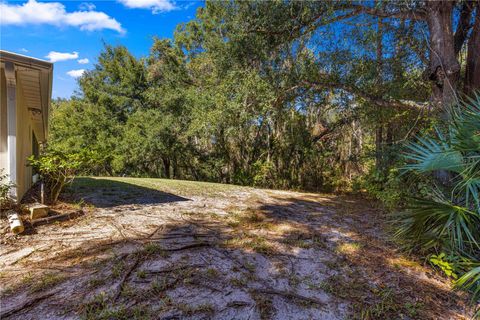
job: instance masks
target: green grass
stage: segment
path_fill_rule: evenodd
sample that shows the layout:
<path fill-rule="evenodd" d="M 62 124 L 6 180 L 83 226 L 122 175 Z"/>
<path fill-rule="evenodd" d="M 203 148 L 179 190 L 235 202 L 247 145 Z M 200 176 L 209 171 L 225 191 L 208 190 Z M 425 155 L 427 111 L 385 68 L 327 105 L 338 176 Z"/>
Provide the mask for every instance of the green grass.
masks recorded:
<path fill-rule="evenodd" d="M 125 191 L 132 192 L 139 191 L 139 187 L 184 196 L 221 196 L 228 192 L 245 189 L 248 189 L 248 187 L 224 184 L 204 182 L 168 179 L 148 178 L 110 177 L 77 177 L 70 187 L 75 192 L 81 193 L 90 191 L 93 189 L 100 189 L 104 195 L 113 195 L 118 191 Z"/>
<path fill-rule="evenodd" d="M 33 282 L 30 288 L 31 293 L 32 292 L 36 292 L 49 289 L 49 288 L 53 287 L 63 281 L 66 278 L 62 275 L 50 273 L 48 273 L 41 276 L 37 281 L 33 280 Z"/>

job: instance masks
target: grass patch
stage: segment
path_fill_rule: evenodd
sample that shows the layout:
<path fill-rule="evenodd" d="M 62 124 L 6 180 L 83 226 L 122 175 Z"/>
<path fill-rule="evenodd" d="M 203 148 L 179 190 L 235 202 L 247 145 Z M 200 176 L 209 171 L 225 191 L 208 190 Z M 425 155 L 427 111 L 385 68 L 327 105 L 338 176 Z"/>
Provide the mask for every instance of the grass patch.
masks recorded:
<path fill-rule="evenodd" d="M 272 245 L 264 238 L 258 235 L 245 234 L 240 235 L 234 238 L 229 239 L 223 242 L 225 247 L 238 248 L 248 250 L 252 250 L 258 253 L 268 255 L 273 254 L 276 250 L 273 245 Z"/>
<path fill-rule="evenodd" d="M 93 298 L 80 306 L 79 311 L 81 319 L 88 320 L 131 320 L 129 319 L 138 320 L 147 320 L 154 319 L 152 311 L 146 306 L 137 306 L 129 308 L 123 305 L 119 305 L 111 306 L 111 298 L 105 292 L 101 292 L 93 297 Z"/>
<path fill-rule="evenodd" d="M 96 277 L 98 278 L 93 278 L 89 279 L 88 283 L 88 287 L 90 288 L 94 288 L 105 285 L 107 281 L 107 279 L 103 277 L 104 278 Z"/>
<path fill-rule="evenodd" d="M 398 315 L 400 310 L 403 307 L 397 302 L 396 297 L 392 289 L 388 288 L 384 288 L 379 290 L 374 290 L 375 299 L 371 300 L 367 300 L 367 299 L 360 303 L 354 304 L 354 317 L 362 319 L 382 319 L 391 318 L 392 315 Z"/>
<path fill-rule="evenodd" d="M 146 275 L 146 271 L 144 270 L 139 270 L 136 272 L 136 276 L 140 279 L 145 279 L 147 274 Z"/>
<path fill-rule="evenodd" d="M 275 224 L 269 221 L 266 221 L 266 217 L 264 213 L 258 210 L 249 208 L 243 211 L 234 210 L 229 212 L 229 214 L 225 216 L 226 224 L 230 227 L 236 229 L 240 231 L 247 229 L 256 229 L 271 230 L 275 228 Z"/>
<path fill-rule="evenodd" d="M 235 287 L 244 287 L 246 286 L 248 282 L 246 278 L 234 278 L 230 279 L 230 284 Z"/>
<path fill-rule="evenodd" d="M 146 188 L 162 192 L 171 193 L 178 195 L 189 196 L 223 196 L 225 193 L 244 190 L 250 188 L 240 186 L 215 183 L 192 181 L 167 179 L 149 178 L 106 177 L 77 177 L 72 184 L 71 188 L 74 192 L 85 193 L 95 189 L 109 193 L 114 190 L 134 192 L 139 191 L 140 188 Z M 114 191 L 111 193 L 117 195 Z"/>
<path fill-rule="evenodd" d="M 354 242 L 350 243 L 343 243 L 337 246 L 335 250 L 338 253 L 346 255 L 349 255 L 357 253 L 362 247 L 360 243 Z"/>
<path fill-rule="evenodd" d="M 275 310 L 273 306 L 273 303 L 271 298 L 267 296 L 262 294 L 252 293 L 251 295 L 254 301 L 261 320 L 267 320 L 272 319 L 273 316 L 275 312 Z"/>
<path fill-rule="evenodd" d="M 220 274 L 218 270 L 214 268 L 208 268 L 205 272 L 206 276 L 210 278 L 217 278 L 219 275 Z"/>
<path fill-rule="evenodd" d="M 49 288 L 53 287 L 61 282 L 66 278 L 62 275 L 52 273 L 48 273 L 40 277 L 38 281 L 33 280 L 29 290 L 32 292 L 36 292 L 49 289 Z"/>
<path fill-rule="evenodd" d="M 338 298 L 348 301 L 351 305 L 351 319 L 396 319 L 399 314 L 405 314 L 411 317 L 417 317 L 423 306 L 422 303 L 406 301 L 403 296 L 395 291 L 395 289 L 387 287 L 376 287 L 369 284 L 368 281 L 362 278 L 348 278 L 340 275 L 336 275 L 328 278 L 324 281 L 320 283 L 319 287 L 326 292 Z"/>
<path fill-rule="evenodd" d="M 126 284 L 122 287 L 121 294 L 121 295 L 123 298 L 130 299 L 137 297 L 139 293 L 138 290 L 131 286 L 127 284 Z"/>
<path fill-rule="evenodd" d="M 112 265 L 112 270 L 111 277 L 115 279 L 120 277 L 123 273 L 125 269 L 125 262 L 122 260 L 115 262 L 113 266 Z"/>
<path fill-rule="evenodd" d="M 188 316 L 192 316 L 196 314 L 201 313 L 209 315 L 213 315 L 214 311 L 214 308 L 212 304 L 206 303 L 193 306 L 186 304 L 181 303 L 176 306 L 182 313 L 183 313 Z"/>
<path fill-rule="evenodd" d="M 168 252 L 164 251 L 163 248 L 157 243 L 152 243 L 154 242 L 150 243 L 147 243 L 143 248 L 143 254 L 148 256 L 150 255 L 154 255 L 158 254 L 162 256 L 163 257 L 167 257 L 169 256 Z"/>

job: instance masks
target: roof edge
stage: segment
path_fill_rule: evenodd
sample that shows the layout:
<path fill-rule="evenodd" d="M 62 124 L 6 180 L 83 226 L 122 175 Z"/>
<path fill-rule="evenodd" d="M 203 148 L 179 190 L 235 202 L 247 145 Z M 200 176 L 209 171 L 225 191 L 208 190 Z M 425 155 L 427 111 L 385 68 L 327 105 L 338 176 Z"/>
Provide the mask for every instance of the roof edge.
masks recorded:
<path fill-rule="evenodd" d="M 23 55 L 3 50 L 0 50 L 0 60 L 8 60 L 17 63 L 29 66 L 33 66 L 40 67 L 48 69 L 52 69 L 53 68 L 53 64 L 54 63 L 43 60 Z"/>

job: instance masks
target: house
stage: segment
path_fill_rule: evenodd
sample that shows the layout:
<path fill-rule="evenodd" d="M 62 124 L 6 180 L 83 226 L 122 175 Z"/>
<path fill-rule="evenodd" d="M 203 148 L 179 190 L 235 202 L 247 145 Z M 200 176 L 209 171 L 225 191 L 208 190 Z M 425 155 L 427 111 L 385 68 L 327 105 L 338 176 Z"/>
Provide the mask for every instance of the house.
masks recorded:
<path fill-rule="evenodd" d="M 11 197 L 15 200 L 19 201 L 32 184 L 34 178 L 32 169 L 28 164 L 27 158 L 39 153 L 41 144 L 45 142 L 47 137 L 49 109 L 51 100 L 53 64 L 49 62 L 9 52 L 0 50 L 0 89 L 0 167 L 8 176 L 14 187 L 11 191 Z"/>

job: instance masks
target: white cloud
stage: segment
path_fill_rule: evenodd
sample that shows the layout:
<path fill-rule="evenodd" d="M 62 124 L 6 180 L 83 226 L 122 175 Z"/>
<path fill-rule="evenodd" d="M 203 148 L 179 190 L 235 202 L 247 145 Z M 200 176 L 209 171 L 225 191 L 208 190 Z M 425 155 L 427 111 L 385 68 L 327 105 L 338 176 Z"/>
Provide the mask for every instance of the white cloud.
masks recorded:
<path fill-rule="evenodd" d="M 87 64 L 89 63 L 89 59 L 88 58 L 85 58 L 77 60 L 78 63 L 81 64 Z"/>
<path fill-rule="evenodd" d="M 82 76 L 85 71 L 85 69 L 77 69 L 75 70 L 71 70 L 66 73 L 68 75 L 74 78 L 77 78 Z"/>
<path fill-rule="evenodd" d="M 79 57 L 78 52 L 66 53 L 52 51 L 46 56 L 45 57 L 51 62 L 55 62 L 69 60 L 77 59 Z"/>
<path fill-rule="evenodd" d="M 170 0 L 117 0 L 125 6 L 129 8 L 147 9 L 151 10 L 153 14 L 157 14 L 157 13 L 175 10 L 177 8 L 175 4 Z"/>
<path fill-rule="evenodd" d="M 25 53 L 29 52 L 30 51 L 25 48 L 21 48 L 21 49 L 18 50 Z"/>
<path fill-rule="evenodd" d="M 91 3 L 84 2 L 82 3 L 77 7 L 81 10 L 87 11 L 91 11 L 95 9 L 96 8 L 95 4 Z"/>
<path fill-rule="evenodd" d="M 0 24 L 5 25 L 47 24 L 57 26 L 70 26 L 77 27 L 81 30 L 94 31 L 92 30 L 110 29 L 121 33 L 125 32 L 120 23 L 113 18 L 102 12 L 87 10 L 83 10 L 71 12 L 67 12 L 64 5 L 58 2 L 38 2 L 35 0 L 30 0 L 22 5 L 11 4 L 0 2 Z"/>

